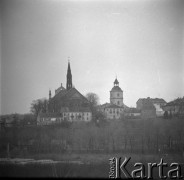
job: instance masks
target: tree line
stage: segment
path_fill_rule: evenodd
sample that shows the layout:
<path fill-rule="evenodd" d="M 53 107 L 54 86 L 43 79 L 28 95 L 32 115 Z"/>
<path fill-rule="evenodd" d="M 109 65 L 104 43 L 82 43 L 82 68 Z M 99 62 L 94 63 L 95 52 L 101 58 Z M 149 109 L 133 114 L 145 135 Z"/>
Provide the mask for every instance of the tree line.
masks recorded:
<path fill-rule="evenodd" d="M 184 150 L 184 121 L 181 119 L 175 119 L 171 121 L 163 119 L 155 119 L 153 120 L 134 120 L 110 122 L 106 122 L 99 124 L 92 122 L 87 123 L 81 122 L 70 123 L 61 125 L 41 126 L 33 126 L 20 128 L 16 127 L 9 128 L 0 131 L 0 153 L 4 152 L 6 154 L 8 143 L 10 146 L 10 152 L 16 153 L 18 154 L 24 150 L 28 153 L 60 153 L 85 152 L 96 153 L 123 152 L 143 154 L 146 153 L 182 153 Z"/>

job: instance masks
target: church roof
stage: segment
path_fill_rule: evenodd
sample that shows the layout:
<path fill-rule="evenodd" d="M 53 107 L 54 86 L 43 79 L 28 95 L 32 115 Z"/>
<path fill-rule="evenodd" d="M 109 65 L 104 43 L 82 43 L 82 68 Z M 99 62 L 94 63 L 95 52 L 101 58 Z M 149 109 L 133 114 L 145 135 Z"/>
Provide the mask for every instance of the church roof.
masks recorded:
<path fill-rule="evenodd" d="M 76 92 L 83 98 L 87 101 L 89 102 L 87 98 L 80 93 L 77 89 L 73 87 L 74 88 L 69 89 L 65 95 L 64 96 L 68 98 L 69 97 L 70 97 L 76 93 Z"/>
<path fill-rule="evenodd" d="M 67 99 L 71 97 L 76 93 L 78 93 L 80 96 L 81 97 L 87 101 L 89 102 L 86 97 L 83 96 L 77 89 L 73 87 L 74 88 L 72 88 L 68 90 L 62 90 L 56 94 L 55 95 L 51 100 L 61 99 L 65 99 L 66 98 Z"/>
<path fill-rule="evenodd" d="M 62 86 L 62 82 L 61 85 L 61 86 L 55 90 L 55 94 L 56 94 L 61 91 L 63 90 L 67 90 Z"/>
<path fill-rule="evenodd" d="M 121 88 L 119 86 L 115 86 L 110 90 L 116 92 L 118 92 L 116 91 L 123 92 Z"/>
<path fill-rule="evenodd" d="M 56 94 L 55 95 L 52 99 L 56 99 L 62 97 L 64 97 L 65 94 L 67 94 L 67 90 L 62 90 L 60 91 Z"/>

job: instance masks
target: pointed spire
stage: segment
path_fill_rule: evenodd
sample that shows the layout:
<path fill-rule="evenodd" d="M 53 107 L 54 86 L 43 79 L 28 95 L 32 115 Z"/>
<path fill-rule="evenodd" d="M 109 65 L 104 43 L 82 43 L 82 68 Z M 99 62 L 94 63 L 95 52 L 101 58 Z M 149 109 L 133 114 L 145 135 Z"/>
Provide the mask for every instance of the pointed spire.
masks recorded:
<path fill-rule="evenodd" d="M 68 60 L 68 68 L 67 73 L 71 73 L 70 62 L 69 58 Z"/>
<path fill-rule="evenodd" d="M 66 89 L 68 90 L 72 88 L 72 76 L 71 72 L 70 63 L 69 56 L 68 59 L 68 65 L 67 74 L 67 78 Z"/>
<path fill-rule="evenodd" d="M 51 90 L 49 88 L 49 101 L 51 98 Z"/>

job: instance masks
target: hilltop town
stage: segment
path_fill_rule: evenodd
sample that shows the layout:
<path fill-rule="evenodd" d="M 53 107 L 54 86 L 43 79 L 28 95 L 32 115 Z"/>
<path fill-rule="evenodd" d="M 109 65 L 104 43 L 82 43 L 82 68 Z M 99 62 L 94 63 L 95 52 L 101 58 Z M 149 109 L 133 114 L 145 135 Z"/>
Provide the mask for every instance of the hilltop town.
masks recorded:
<path fill-rule="evenodd" d="M 2 115 L 0 124 L 2 129 L 3 126 L 11 127 L 14 124 L 23 123 L 21 124 L 28 125 L 32 124 L 39 125 L 44 125 L 59 124 L 64 121 L 73 122 L 88 122 L 93 121 L 98 122 L 102 120 L 112 121 L 121 121 L 124 119 L 143 119 L 148 120 L 158 118 L 170 118 L 174 117 L 183 118 L 184 116 L 184 97 L 176 99 L 170 102 L 166 102 L 163 98 L 151 98 L 149 97 L 139 98 L 136 103 L 136 107 L 129 107 L 124 104 L 124 96 L 123 91 L 120 86 L 117 78 L 114 80 L 112 89 L 110 91 L 110 101 L 100 105 L 96 103 L 94 104 L 95 99 L 94 95 L 99 96 L 91 92 L 91 97 L 86 97 L 73 86 L 72 79 L 72 74 L 70 64 L 68 61 L 68 66 L 66 78 L 66 88 L 62 85 L 55 90 L 55 93 L 52 98 L 52 91 L 49 89 L 49 97 L 48 99 L 33 101 L 31 108 L 32 115 L 30 114 L 25 116 L 16 114 L 6 115 Z"/>
<path fill-rule="evenodd" d="M 1 56 L 0 123 L 0 177 L 60 177 L 64 178 L 71 177 L 109 178 L 170 179 L 184 178 L 184 61 L 183 41 L 184 35 L 184 1 L 180 0 L 150 1 L 110 0 L 106 1 L 102 0 L 89 1 L 61 0 L 36 0 L 32 1 L 20 0 L 0 0 L 0 10 Z"/>
<path fill-rule="evenodd" d="M 153 98 L 147 97 L 138 99 L 136 103 L 136 107 L 129 107 L 123 103 L 124 95 L 117 78 L 116 78 L 110 91 L 110 102 L 99 105 L 96 101 L 97 94 L 89 93 L 86 97 L 74 87 L 72 81 L 72 73 L 69 61 L 68 63 L 66 88 L 62 85 L 56 89 L 53 97 L 50 89 L 48 99 L 33 101 L 31 105 L 31 114 L 19 115 L 21 114 L 14 114 L 1 116 L 1 136 L 0 157 L 37 157 L 38 154 L 43 153 L 43 157 L 48 157 L 48 153 L 52 153 L 57 154 L 63 152 L 63 156 L 56 157 L 62 159 L 68 157 L 66 153 L 100 153 L 117 152 L 145 154 L 157 154 L 176 153 L 182 155 L 184 150 L 183 137 L 184 128 L 183 124 L 184 112 L 184 98 L 179 98 L 171 102 L 167 102 L 161 98 Z"/>

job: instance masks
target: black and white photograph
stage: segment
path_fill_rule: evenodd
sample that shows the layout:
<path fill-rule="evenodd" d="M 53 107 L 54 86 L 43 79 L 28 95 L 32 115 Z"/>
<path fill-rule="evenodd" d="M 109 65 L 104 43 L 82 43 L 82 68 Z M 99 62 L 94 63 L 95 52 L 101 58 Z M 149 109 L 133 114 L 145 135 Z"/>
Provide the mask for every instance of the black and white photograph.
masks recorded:
<path fill-rule="evenodd" d="M 37 177 L 70 178 L 115 178 L 126 179 L 130 178 L 151 179 L 184 179 L 184 0 L 0 0 L 0 111 L 0 177 L 16 177 L 33 178 Z"/>

